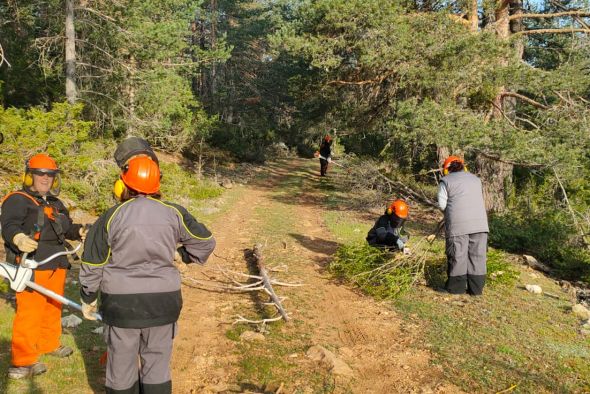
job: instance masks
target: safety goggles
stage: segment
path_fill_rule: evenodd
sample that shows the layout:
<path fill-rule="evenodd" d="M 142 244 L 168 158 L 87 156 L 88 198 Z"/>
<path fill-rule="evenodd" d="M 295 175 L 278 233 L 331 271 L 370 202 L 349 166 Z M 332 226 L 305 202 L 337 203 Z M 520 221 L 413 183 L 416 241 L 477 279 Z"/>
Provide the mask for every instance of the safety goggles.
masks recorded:
<path fill-rule="evenodd" d="M 50 177 L 55 177 L 58 173 L 59 172 L 55 170 L 37 169 L 30 169 L 31 173 L 38 176 L 42 176 L 46 175 Z"/>

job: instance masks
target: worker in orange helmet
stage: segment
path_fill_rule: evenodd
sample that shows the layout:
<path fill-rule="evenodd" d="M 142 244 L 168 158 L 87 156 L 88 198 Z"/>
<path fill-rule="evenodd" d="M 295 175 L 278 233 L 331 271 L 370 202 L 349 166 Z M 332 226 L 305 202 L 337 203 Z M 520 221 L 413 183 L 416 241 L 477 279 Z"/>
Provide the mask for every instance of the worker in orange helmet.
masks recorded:
<path fill-rule="evenodd" d="M 385 213 L 378 218 L 374 225 L 368 233 L 366 239 L 369 245 L 383 248 L 389 250 L 398 250 L 408 254 L 409 250 L 406 246 L 409 236 L 405 231 L 403 227 L 409 215 L 409 208 L 406 202 L 398 198 L 390 204 L 386 209 Z"/>
<path fill-rule="evenodd" d="M 485 284 L 486 274 L 487 240 L 489 231 L 481 180 L 475 175 L 468 172 L 465 166 L 464 160 L 456 156 L 449 156 L 443 164 L 443 177 L 439 185 L 438 196 L 439 207 L 444 213 L 446 241 L 446 251 L 448 267 L 448 278 L 445 285 L 445 290 L 453 294 L 460 294 L 481 295 Z"/>
<path fill-rule="evenodd" d="M 160 187 L 161 174 L 158 164 L 146 155 L 131 157 L 122 167 L 122 173 L 114 188 L 114 192 L 121 202 L 107 210 L 92 226 L 86 239 L 80 272 L 81 298 L 84 318 L 95 320 L 95 312 L 99 309 L 105 326 L 104 335 L 107 346 L 106 393 L 172 393 L 172 384 L 169 365 L 179 316 L 182 308 L 181 281 L 180 273 L 173 263 L 177 252 L 185 263 L 205 263 L 215 247 L 215 241 L 208 229 L 200 223 L 182 206 L 161 200 Z M 100 309 L 97 303 L 100 291 Z"/>
<path fill-rule="evenodd" d="M 24 254 L 28 254 L 27 258 L 41 261 L 56 253 L 65 251 L 69 245 L 66 240 L 80 240 L 84 230 L 81 225 L 73 223 L 65 206 L 57 197 L 60 191 L 60 171 L 54 159 L 46 154 L 36 154 L 26 161 L 22 189 L 9 194 L 3 199 L 0 220 L 7 261 L 14 264 L 19 264 Z M 61 304 L 33 291 L 25 290 L 16 294 L 16 313 L 13 324 L 11 352 L 11 366 L 7 372 L 10 379 L 19 379 L 47 372 L 47 366 L 39 361 L 40 355 L 47 354 L 58 357 L 66 357 L 74 353 L 70 347 L 61 345 Z M 66 272 L 70 265 L 66 256 L 61 256 L 35 269 L 34 282 L 61 295 L 64 294 Z"/>
<path fill-rule="evenodd" d="M 331 161 L 331 154 L 332 138 L 330 135 L 326 135 L 322 141 L 319 151 L 320 165 L 320 176 L 326 176 L 328 168 L 328 166 Z"/>

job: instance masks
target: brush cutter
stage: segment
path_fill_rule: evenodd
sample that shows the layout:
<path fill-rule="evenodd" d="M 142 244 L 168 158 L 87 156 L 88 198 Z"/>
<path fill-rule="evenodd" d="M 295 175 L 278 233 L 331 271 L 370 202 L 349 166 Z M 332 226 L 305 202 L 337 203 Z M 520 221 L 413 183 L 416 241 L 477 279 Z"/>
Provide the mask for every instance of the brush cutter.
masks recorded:
<path fill-rule="evenodd" d="M 59 256 L 74 254 L 82 247 L 80 243 L 76 248 L 70 251 L 59 252 L 51 256 L 40 262 L 31 259 L 27 259 L 27 254 L 23 254 L 20 264 L 14 265 L 6 262 L 0 263 L 0 276 L 9 280 L 11 289 L 17 292 L 22 292 L 28 287 L 62 304 L 82 312 L 82 306 L 36 283 L 32 280 L 33 270 Z M 100 314 L 95 314 L 98 320 L 102 320 Z"/>

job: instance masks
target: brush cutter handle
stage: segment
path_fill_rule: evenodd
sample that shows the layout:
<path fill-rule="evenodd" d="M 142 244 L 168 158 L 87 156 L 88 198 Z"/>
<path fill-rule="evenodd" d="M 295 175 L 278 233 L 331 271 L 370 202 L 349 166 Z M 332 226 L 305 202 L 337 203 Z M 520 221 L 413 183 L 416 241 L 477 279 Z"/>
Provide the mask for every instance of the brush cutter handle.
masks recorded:
<path fill-rule="evenodd" d="M 43 287 L 36 283 L 29 281 L 26 282 L 27 287 L 28 287 L 52 299 L 61 303 L 62 304 L 79 311 L 83 311 L 81 305 L 62 296 L 50 290 Z M 94 315 L 98 320 L 102 320 L 101 314 L 95 313 Z"/>

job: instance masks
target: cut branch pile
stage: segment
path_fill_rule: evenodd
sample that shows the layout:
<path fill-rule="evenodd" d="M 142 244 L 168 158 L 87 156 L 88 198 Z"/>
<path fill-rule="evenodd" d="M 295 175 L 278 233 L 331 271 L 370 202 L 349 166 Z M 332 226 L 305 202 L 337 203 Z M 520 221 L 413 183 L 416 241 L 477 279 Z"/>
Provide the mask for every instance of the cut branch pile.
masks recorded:
<path fill-rule="evenodd" d="M 258 320 L 251 320 L 239 315 L 233 323 L 265 324 L 271 322 L 280 320 L 289 321 L 289 317 L 282 303 L 287 297 L 279 297 L 272 286 L 296 287 L 303 286 L 303 284 L 282 282 L 272 278 L 269 272 L 278 271 L 278 268 L 267 268 L 263 262 L 262 245 L 256 244 L 251 252 L 253 256 L 258 275 L 240 273 L 217 266 L 213 271 L 220 274 L 226 280 L 220 281 L 214 276 L 209 276 L 205 273 L 202 273 L 207 276 L 209 280 L 198 280 L 182 274 L 183 284 L 208 291 L 228 293 L 243 293 L 263 291 L 271 297 L 269 302 L 263 304 L 273 306 L 277 309 L 277 314 L 271 317 Z"/>

